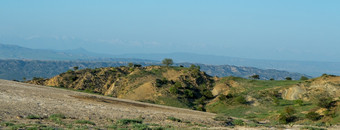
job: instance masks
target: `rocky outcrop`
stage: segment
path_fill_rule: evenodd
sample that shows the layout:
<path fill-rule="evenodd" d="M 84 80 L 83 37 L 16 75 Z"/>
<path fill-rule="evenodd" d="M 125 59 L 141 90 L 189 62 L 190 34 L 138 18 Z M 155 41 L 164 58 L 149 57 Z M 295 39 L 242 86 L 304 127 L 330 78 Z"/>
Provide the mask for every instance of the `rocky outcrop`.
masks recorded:
<path fill-rule="evenodd" d="M 304 82 L 281 90 L 283 100 L 284 99 L 291 100 L 295 100 L 300 99 L 308 101 L 309 100 L 316 99 L 321 96 L 329 96 L 335 98 L 339 97 L 340 95 L 340 77 L 328 75 L 322 75 L 324 76 L 314 79 L 308 80 Z"/>

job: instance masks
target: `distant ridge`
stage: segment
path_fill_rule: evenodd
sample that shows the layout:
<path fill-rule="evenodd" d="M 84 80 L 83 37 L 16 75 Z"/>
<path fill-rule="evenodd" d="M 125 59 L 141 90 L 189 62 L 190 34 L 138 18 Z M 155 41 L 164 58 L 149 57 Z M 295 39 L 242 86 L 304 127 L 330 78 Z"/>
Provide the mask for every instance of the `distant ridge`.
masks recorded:
<path fill-rule="evenodd" d="M 112 67 L 126 66 L 131 61 L 109 61 L 111 62 L 97 61 L 52 61 L 30 60 L 0 60 L 0 78 L 3 79 L 13 80 L 13 79 L 17 80 L 21 80 L 25 77 L 27 79 L 31 79 L 34 77 L 38 77 L 49 78 L 73 68 L 74 66 L 78 66 L 80 69 L 89 68 Z M 308 76 L 303 74 L 287 72 L 288 71 L 270 70 L 265 70 L 252 67 L 241 67 L 226 65 L 218 65 L 220 66 L 213 65 L 195 64 L 200 66 L 201 70 L 212 76 L 224 77 L 227 76 L 234 76 L 247 78 L 252 75 L 256 74 L 260 75 L 260 79 L 267 79 L 273 78 L 277 80 L 285 79 L 285 77 L 290 77 L 294 79 L 298 79 L 302 76 Z M 141 62 L 133 62 L 136 64 L 141 64 L 142 66 L 159 65 L 161 63 L 139 61 Z M 177 66 L 182 65 L 188 67 L 193 63 L 178 63 L 174 65 Z"/>
<path fill-rule="evenodd" d="M 254 59 L 241 58 L 224 56 L 208 55 L 189 53 L 176 52 L 178 53 L 164 53 L 142 54 L 129 54 L 119 55 L 119 57 L 124 58 L 137 58 L 155 60 L 159 61 L 166 57 L 171 57 L 174 61 L 179 62 L 186 62 L 206 64 L 215 65 L 225 65 L 246 66 L 250 66 L 262 69 L 270 69 L 283 70 L 291 72 L 296 72 L 306 74 L 315 77 L 321 76 L 324 73 L 336 75 L 340 75 L 340 61 L 329 62 L 307 61 L 298 61 L 276 60 Z"/>
<path fill-rule="evenodd" d="M 59 51 L 59 50 L 34 49 L 19 46 L 15 45 L 3 44 L 0 43 L 0 59 L 19 59 L 24 60 L 22 59 L 31 60 L 60 60 L 58 61 L 69 60 L 90 61 L 117 61 L 136 62 L 134 61 L 142 62 L 140 61 L 147 62 L 155 62 L 157 61 L 148 60 L 133 58 L 114 58 L 114 56 L 106 54 L 102 54 L 91 52 L 88 51 L 83 48 L 80 48 L 68 50 Z"/>

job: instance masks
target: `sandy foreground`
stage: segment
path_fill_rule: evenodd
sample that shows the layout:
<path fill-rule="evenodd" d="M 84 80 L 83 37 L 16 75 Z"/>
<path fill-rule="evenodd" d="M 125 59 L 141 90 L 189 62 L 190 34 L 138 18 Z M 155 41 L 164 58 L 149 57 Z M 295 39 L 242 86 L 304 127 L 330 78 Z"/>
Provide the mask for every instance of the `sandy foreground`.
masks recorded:
<path fill-rule="evenodd" d="M 144 122 L 162 124 L 160 125 L 170 124 L 178 126 L 186 125 L 184 124 L 171 121 L 167 119 L 170 116 L 178 118 L 184 121 L 188 121 L 210 126 L 222 126 L 222 123 L 212 120 L 216 115 L 212 113 L 202 112 L 158 105 L 138 102 L 134 101 L 114 98 L 92 94 L 83 93 L 74 91 L 43 86 L 22 83 L 4 80 L 0 80 L 0 116 L 2 120 L 16 120 L 21 117 L 23 122 L 27 121 L 24 118 L 29 115 L 49 116 L 50 115 L 59 113 L 63 114 L 72 119 L 79 119 L 90 120 L 94 122 L 98 125 L 104 125 L 108 123 L 108 120 L 114 120 L 127 118 L 128 119 L 144 118 Z"/>

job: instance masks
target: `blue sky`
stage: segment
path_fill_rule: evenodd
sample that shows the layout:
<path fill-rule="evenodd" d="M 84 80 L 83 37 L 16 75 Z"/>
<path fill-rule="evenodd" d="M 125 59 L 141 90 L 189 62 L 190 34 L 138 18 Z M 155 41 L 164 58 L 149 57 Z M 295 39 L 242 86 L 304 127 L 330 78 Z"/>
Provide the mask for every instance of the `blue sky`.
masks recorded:
<path fill-rule="evenodd" d="M 318 0 L 191 0 L 74 0 L 0 0 L 0 43 L 21 45 L 26 47 L 48 49 L 65 49 L 84 48 L 90 51 L 114 54 L 137 53 L 161 53 L 184 52 L 203 54 L 262 59 L 291 60 L 326 61 L 340 61 L 340 1 L 336 0 L 322 1 Z"/>

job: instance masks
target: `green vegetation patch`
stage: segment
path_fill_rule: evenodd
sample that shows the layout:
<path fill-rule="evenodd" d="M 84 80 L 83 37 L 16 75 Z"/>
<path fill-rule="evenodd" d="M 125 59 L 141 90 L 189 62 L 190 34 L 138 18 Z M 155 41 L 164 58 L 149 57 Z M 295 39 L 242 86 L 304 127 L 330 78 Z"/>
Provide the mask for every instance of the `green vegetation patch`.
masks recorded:
<path fill-rule="evenodd" d="M 87 120 L 77 120 L 73 123 L 82 124 L 86 124 L 95 125 L 95 123 Z"/>
<path fill-rule="evenodd" d="M 189 105 L 189 103 L 183 102 L 178 99 L 174 97 L 158 97 L 156 101 L 155 102 L 156 104 L 160 104 L 168 106 L 183 108 L 190 108 Z"/>
<path fill-rule="evenodd" d="M 41 119 L 43 118 L 37 115 L 29 115 L 25 118 L 30 119 Z"/>
<path fill-rule="evenodd" d="M 182 122 L 182 120 L 171 116 L 170 116 L 166 119 L 176 122 Z"/>
<path fill-rule="evenodd" d="M 121 125 L 134 124 L 136 123 L 141 124 L 143 123 L 143 120 L 137 119 L 120 119 L 122 120 L 118 120 L 117 123 L 117 124 Z"/>

